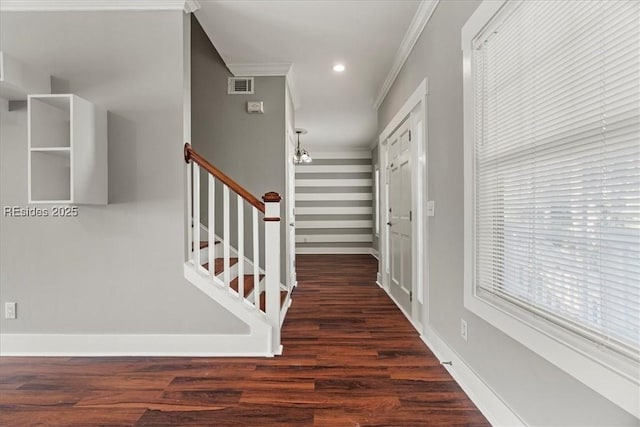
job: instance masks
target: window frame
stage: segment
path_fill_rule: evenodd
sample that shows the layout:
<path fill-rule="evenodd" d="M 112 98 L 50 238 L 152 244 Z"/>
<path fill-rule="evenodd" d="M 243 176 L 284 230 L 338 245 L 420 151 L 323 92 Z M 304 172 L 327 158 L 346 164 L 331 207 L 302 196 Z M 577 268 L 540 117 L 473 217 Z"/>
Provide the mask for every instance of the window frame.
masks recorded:
<path fill-rule="evenodd" d="M 633 415 L 640 419 L 640 365 L 633 361 L 609 349 L 598 346 L 585 338 L 542 317 L 475 287 L 475 242 L 474 238 L 475 216 L 474 202 L 475 190 L 474 110 L 473 69 L 473 40 L 492 23 L 493 18 L 500 13 L 507 0 L 484 0 L 462 28 L 461 37 L 463 58 L 464 162 L 464 307 L 507 335 Z"/>

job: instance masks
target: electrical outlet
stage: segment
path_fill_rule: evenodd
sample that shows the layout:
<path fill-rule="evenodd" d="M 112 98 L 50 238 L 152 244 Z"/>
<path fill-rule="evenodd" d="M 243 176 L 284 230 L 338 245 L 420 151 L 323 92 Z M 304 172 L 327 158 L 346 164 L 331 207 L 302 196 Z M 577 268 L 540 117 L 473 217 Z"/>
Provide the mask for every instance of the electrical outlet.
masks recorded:
<path fill-rule="evenodd" d="M 5 319 L 16 319 L 16 310 L 17 304 L 14 302 L 6 302 L 5 305 Z"/>
<path fill-rule="evenodd" d="M 464 341 L 467 341 L 468 336 L 467 323 L 464 319 L 461 319 L 460 328 L 460 332 L 461 336 Z"/>

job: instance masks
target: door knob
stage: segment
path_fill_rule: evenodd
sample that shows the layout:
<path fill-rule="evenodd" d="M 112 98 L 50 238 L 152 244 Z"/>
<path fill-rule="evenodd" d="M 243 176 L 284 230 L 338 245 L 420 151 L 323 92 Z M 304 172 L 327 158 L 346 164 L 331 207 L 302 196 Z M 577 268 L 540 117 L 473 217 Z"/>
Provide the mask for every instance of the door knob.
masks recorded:
<path fill-rule="evenodd" d="M 392 226 L 392 223 L 391 222 L 387 222 L 388 227 L 389 226 Z"/>
<path fill-rule="evenodd" d="M 292 227 L 296 226 L 295 225 L 295 223 L 291 222 L 289 225 Z"/>

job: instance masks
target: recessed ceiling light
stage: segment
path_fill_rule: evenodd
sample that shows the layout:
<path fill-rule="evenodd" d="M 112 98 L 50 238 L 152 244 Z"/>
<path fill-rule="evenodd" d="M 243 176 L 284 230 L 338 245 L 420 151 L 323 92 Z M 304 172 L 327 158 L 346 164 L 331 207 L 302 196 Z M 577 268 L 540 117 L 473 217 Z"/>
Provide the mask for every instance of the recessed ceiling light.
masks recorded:
<path fill-rule="evenodd" d="M 342 64 L 337 64 L 333 66 L 333 70 L 336 72 L 341 72 L 345 71 L 345 66 Z"/>

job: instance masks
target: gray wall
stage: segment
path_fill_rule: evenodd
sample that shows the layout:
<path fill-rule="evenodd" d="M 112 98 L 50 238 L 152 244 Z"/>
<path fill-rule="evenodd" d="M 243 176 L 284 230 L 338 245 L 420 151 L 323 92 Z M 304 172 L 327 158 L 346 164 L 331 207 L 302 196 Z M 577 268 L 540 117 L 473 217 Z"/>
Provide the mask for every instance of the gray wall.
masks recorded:
<path fill-rule="evenodd" d="M 0 217 L 0 302 L 13 301 L 18 302 L 18 320 L 0 320 L 1 333 L 247 333 L 249 328 L 183 279 L 183 205 L 184 185 L 182 151 L 182 12 L 156 12 L 0 13 L 0 49 L 53 74 L 53 91 L 75 93 L 108 110 L 109 206 L 80 206 L 77 218 L 18 218 Z M 27 206 L 27 144 L 26 107 L 9 112 L 3 101 L 0 116 L 0 206 Z"/>
<path fill-rule="evenodd" d="M 192 91 L 192 146 L 214 165 L 260 199 L 265 192 L 274 191 L 282 195 L 281 218 L 285 218 L 286 182 L 285 166 L 286 152 L 285 125 L 285 77 L 255 77 L 255 90 L 253 95 L 227 95 L 227 78 L 232 75 L 195 17 L 193 17 L 191 41 Z M 252 242 L 250 209 L 245 209 L 245 253 L 251 254 Z M 237 248 L 237 234 L 235 197 L 232 193 L 231 225 L 232 235 L 231 244 Z M 249 114 L 246 110 L 246 103 L 251 100 L 264 101 L 264 114 Z M 285 253 L 285 221 L 281 221 L 281 254 Z M 216 234 L 222 235 L 222 215 L 216 215 Z M 206 225 L 206 197 L 202 196 L 202 222 Z M 281 261 L 281 275 L 283 284 L 286 275 L 284 255 Z M 216 205 L 221 206 L 222 199 L 218 197 Z M 207 188 L 203 184 L 202 189 L 203 195 Z M 264 223 L 260 219 L 261 231 Z M 260 250 L 263 261 L 264 250 Z"/>
<path fill-rule="evenodd" d="M 379 126 L 380 132 L 424 77 L 429 78 L 428 113 L 428 184 L 429 198 L 436 201 L 436 216 L 430 219 L 429 253 L 430 313 L 431 326 L 503 400 L 531 425 L 591 426 L 638 425 L 636 419 L 599 395 L 463 308 L 463 134 L 462 57 L 460 45 L 460 30 L 480 1 L 441 1 L 418 41 L 379 111 Z M 468 343 L 464 342 L 458 334 L 461 316 L 468 321 Z"/>

